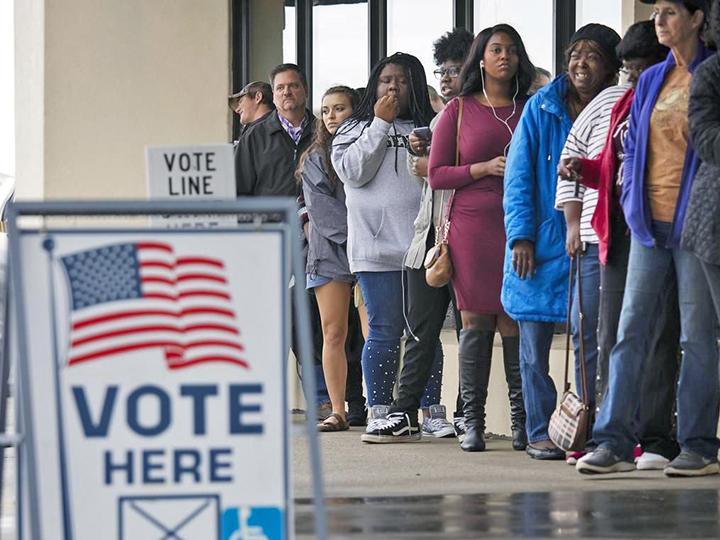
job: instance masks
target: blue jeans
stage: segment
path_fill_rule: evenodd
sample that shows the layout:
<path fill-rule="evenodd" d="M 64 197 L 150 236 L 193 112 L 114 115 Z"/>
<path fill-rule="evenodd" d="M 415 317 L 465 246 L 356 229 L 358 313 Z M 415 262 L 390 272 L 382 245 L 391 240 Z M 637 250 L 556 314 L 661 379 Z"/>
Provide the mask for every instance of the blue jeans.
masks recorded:
<path fill-rule="evenodd" d="M 619 324 L 617 342 L 609 357 L 609 387 L 594 426 L 593 439 L 600 445 L 609 448 L 623 459 L 632 460 L 634 446 L 636 442 L 636 423 L 641 384 L 647 361 L 647 354 L 663 293 L 674 267 L 677 278 L 681 326 L 680 344 L 683 350 L 677 394 L 677 438 L 681 448 L 712 458 L 717 457 L 718 443 L 716 435 L 720 402 L 720 389 L 718 383 L 718 353 L 715 334 L 715 316 L 709 291 L 699 260 L 691 253 L 678 248 L 646 247 L 632 238 L 625 294 Z M 670 225 L 657 223 L 656 236 L 658 246 L 662 246 Z"/>
<path fill-rule="evenodd" d="M 556 406 L 557 398 L 557 392 L 553 381 L 549 374 L 549 355 L 553 337 L 554 323 L 523 321 L 519 321 L 520 341 L 520 364 L 523 396 L 526 414 L 526 428 L 528 439 L 530 443 L 549 440 L 548 429 L 549 420 Z"/>
<path fill-rule="evenodd" d="M 595 392 L 595 383 L 597 375 L 598 342 L 597 337 L 600 295 L 600 275 L 599 252 L 598 244 L 587 244 L 585 253 L 579 258 L 582 286 L 582 309 L 584 317 L 583 326 L 583 336 L 587 390 L 589 398 L 590 410 L 594 412 Z M 579 312 L 579 303 L 578 286 L 576 281 L 574 288 L 571 316 L 572 335 L 576 362 L 575 364 L 576 387 L 578 395 L 582 397 L 582 388 L 580 376 L 580 365 L 578 361 L 580 357 Z"/>
<path fill-rule="evenodd" d="M 404 328 L 404 320 L 402 311 L 403 295 L 400 270 L 388 272 L 359 272 L 357 275 L 368 314 L 369 329 L 362 355 L 362 367 L 368 393 L 368 406 L 381 405 L 390 405 L 393 401 L 393 392 L 399 364 L 400 342 Z"/>

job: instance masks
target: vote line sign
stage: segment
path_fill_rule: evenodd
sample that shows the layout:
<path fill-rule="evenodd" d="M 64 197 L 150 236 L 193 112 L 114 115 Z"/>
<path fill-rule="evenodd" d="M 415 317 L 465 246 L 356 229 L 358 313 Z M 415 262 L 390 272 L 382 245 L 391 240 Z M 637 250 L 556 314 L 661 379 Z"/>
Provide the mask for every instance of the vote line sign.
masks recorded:
<path fill-rule="evenodd" d="M 170 146 L 154 146 L 146 148 L 146 178 L 149 199 L 156 200 L 191 201 L 236 199 L 236 187 L 233 150 L 232 144 L 218 144 L 214 145 Z M 167 227 L 181 228 L 232 226 L 238 222 L 235 215 L 173 215 L 171 216 L 150 216 L 153 224 Z"/>
<path fill-rule="evenodd" d="M 285 365 L 287 325 L 287 269 L 282 231 L 171 231 L 25 232 L 19 242 L 26 324 L 32 320 L 28 352 L 41 523 L 29 527 L 40 527 L 43 538 L 139 540 L 157 538 L 239 540 L 249 538 L 285 539 L 290 535 L 288 441 Z"/>

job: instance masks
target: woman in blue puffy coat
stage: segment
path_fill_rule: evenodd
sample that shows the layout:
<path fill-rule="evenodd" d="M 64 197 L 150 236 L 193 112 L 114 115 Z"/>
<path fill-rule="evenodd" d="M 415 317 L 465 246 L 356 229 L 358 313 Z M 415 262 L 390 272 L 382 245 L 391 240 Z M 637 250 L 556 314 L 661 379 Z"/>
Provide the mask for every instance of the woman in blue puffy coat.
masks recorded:
<path fill-rule="evenodd" d="M 536 459 L 565 459 L 565 454 L 548 439 L 548 422 L 557 402 L 557 393 L 549 372 L 549 356 L 555 323 L 566 320 L 569 260 L 565 254 L 566 228 L 563 215 L 554 208 L 558 162 L 572 123 L 586 105 L 602 90 L 615 82 L 616 74 L 608 60 L 614 57 L 619 36 L 611 29 L 601 24 L 589 24 L 575 33 L 567 50 L 568 71 L 540 90 L 527 104 L 514 135 L 508 156 L 504 180 L 504 198 L 505 224 L 507 240 L 501 298 L 505 311 L 520 324 L 520 362 L 528 439 L 527 454 Z"/>

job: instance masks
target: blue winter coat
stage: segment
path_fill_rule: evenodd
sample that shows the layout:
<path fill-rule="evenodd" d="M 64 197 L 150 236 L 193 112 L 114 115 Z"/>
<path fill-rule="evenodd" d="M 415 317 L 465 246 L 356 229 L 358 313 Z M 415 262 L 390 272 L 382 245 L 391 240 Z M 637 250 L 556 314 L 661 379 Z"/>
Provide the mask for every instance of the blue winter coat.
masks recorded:
<path fill-rule="evenodd" d="M 506 164 L 503 201 L 507 239 L 501 300 L 506 312 L 516 321 L 559 322 L 566 320 L 569 260 L 565 251 L 566 225 L 562 214 L 554 208 L 557 179 L 557 165 L 572 123 L 565 104 L 565 97 L 568 86 L 567 74 L 562 74 L 542 89 L 527 102 L 513 137 Z M 528 240 L 535 244 L 536 274 L 530 278 L 520 279 L 512 269 L 511 250 L 515 241 Z"/>
<path fill-rule="evenodd" d="M 656 102 L 668 73 L 677 65 L 671 51 L 664 62 L 655 65 L 644 71 L 638 82 L 631 110 L 628 133 L 624 145 L 624 170 L 621 202 L 626 220 L 634 238 L 647 247 L 654 247 L 655 241 L 652 231 L 652 215 L 646 191 L 647 148 L 650 135 L 650 123 Z M 700 165 L 700 160 L 696 153 L 691 140 L 687 146 L 680 186 L 672 228 L 665 247 L 674 248 L 679 246 L 693 179 Z M 700 42 L 695 60 L 687 67 L 691 74 L 706 59 L 713 54 Z"/>

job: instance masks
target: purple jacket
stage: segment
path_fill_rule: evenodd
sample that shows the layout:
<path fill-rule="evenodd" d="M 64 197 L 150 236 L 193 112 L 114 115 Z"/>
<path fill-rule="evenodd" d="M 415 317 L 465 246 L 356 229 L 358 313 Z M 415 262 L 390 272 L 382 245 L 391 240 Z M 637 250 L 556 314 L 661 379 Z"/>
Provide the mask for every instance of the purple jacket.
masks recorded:
<path fill-rule="evenodd" d="M 625 143 L 624 172 L 621 202 L 627 222 L 634 238 L 647 247 L 652 247 L 656 244 L 652 231 L 652 215 L 645 188 L 645 174 L 647 162 L 647 149 L 650 131 L 650 122 L 655 104 L 668 72 L 676 66 L 673 54 L 669 53 L 665 62 L 654 65 L 643 73 L 638 82 L 631 112 L 628 135 Z M 692 183 L 700 162 L 691 142 L 688 142 L 680 188 L 672 228 L 666 247 L 673 248 L 679 246 L 681 234 Z M 693 73 L 696 67 L 713 53 L 700 43 L 696 57 L 689 67 L 689 71 Z"/>

